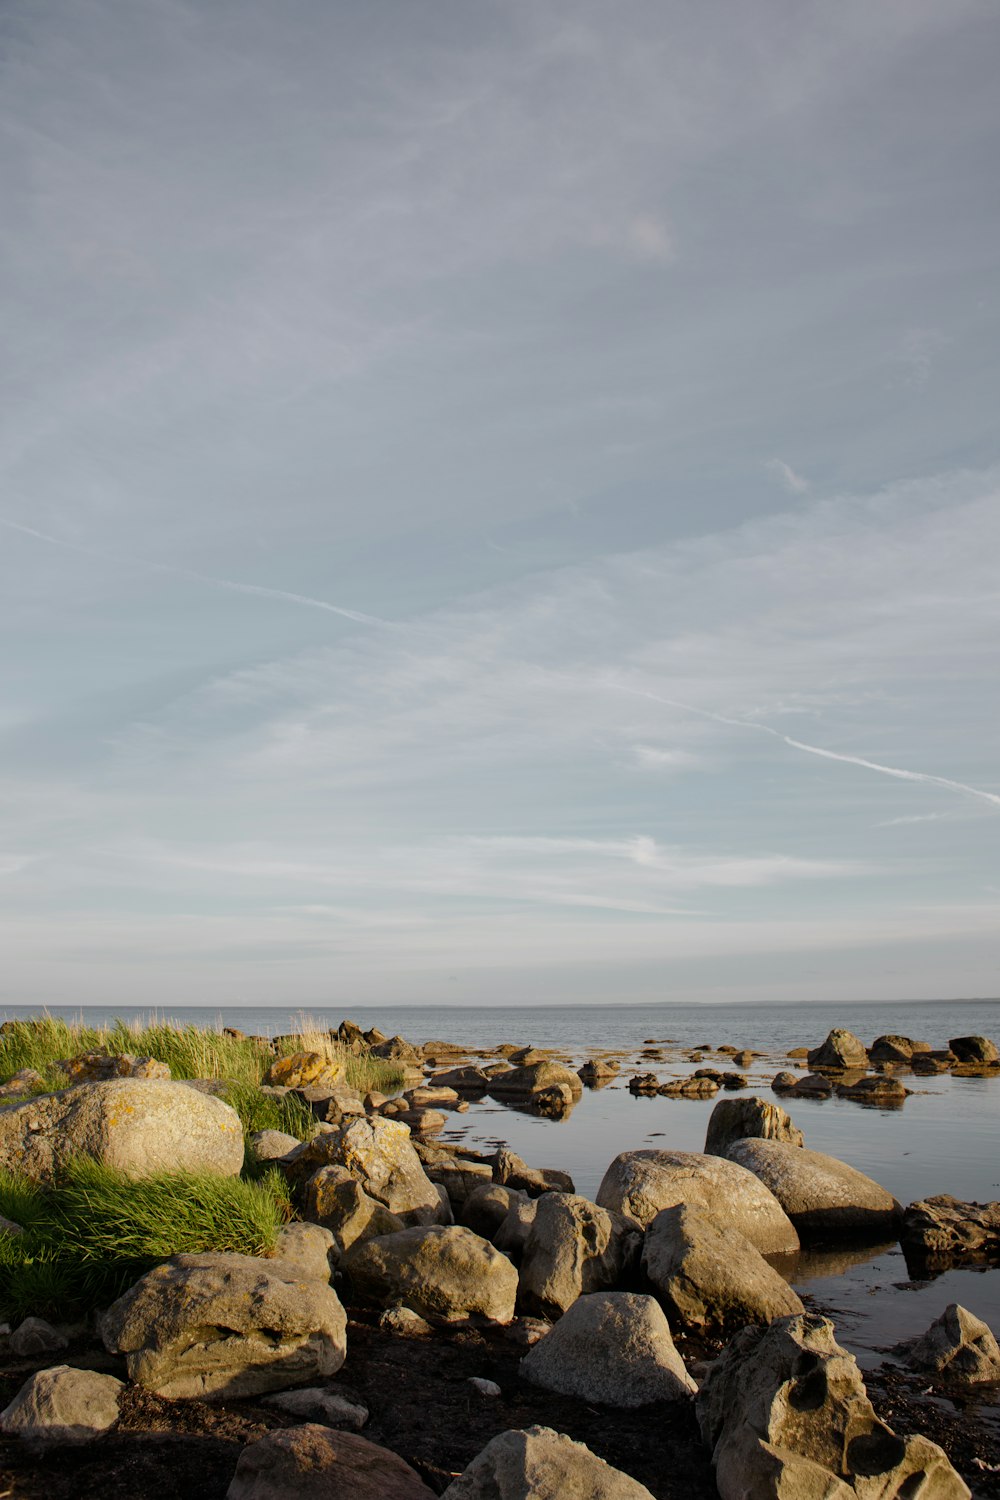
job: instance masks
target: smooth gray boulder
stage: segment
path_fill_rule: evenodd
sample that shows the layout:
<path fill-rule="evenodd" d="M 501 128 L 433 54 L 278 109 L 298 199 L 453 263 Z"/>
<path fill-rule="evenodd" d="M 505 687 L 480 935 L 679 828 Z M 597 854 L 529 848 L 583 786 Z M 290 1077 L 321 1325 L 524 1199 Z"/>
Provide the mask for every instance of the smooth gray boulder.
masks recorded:
<path fill-rule="evenodd" d="M 637 1253 L 642 1235 L 619 1215 L 608 1212 L 581 1196 L 550 1192 L 539 1197 L 520 1263 L 518 1305 L 528 1312 L 554 1318 L 565 1312 L 581 1294 L 613 1288 Z"/>
<path fill-rule="evenodd" d="M 741 1234 L 733 1230 L 720 1231 L 704 1213 L 682 1203 L 659 1213 L 648 1227 L 642 1251 L 642 1271 L 673 1322 L 692 1328 L 736 1329 L 750 1323 L 766 1323 L 804 1310 L 800 1298 L 782 1277 Z"/>
<path fill-rule="evenodd" d="M 743 1328 L 708 1370 L 695 1406 L 703 1438 L 712 1449 L 721 1500 L 745 1500 L 746 1495 L 774 1495 L 773 1488 L 748 1489 L 747 1480 L 757 1463 L 749 1463 L 762 1441 L 780 1453 L 788 1451 L 849 1485 L 862 1500 L 884 1500 L 901 1495 L 916 1500 L 968 1500 L 969 1491 L 940 1448 L 923 1437 L 900 1438 L 874 1413 L 855 1359 L 836 1343 L 832 1324 L 822 1317 L 805 1314 L 780 1319 L 766 1327 Z M 802 1470 L 803 1494 L 832 1496 L 840 1493 L 836 1486 L 821 1487 L 822 1476 Z M 799 1492 L 792 1486 L 786 1493 L 797 1500 Z"/>
<path fill-rule="evenodd" d="M 729 1146 L 737 1140 L 745 1138 L 777 1139 L 799 1147 L 804 1146 L 804 1136 L 781 1106 L 752 1095 L 736 1099 L 728 1099 L 717 1102 L 710 1117 L 706 1135 L 705 1153 L 725 1157 Z"/>
<path fill-rule="evenodd" d="M 277 1130 L 269 1129 L 251 1133 L 248 1143 L 258 1160 L 268 1162 L 282 1160 L 289 1152 L 297 1150 L 301 1143 L 297 1137 Z"/>
<path fill-rule="evenodd" d="M 913 1369 L 931 1374 L 953 1385 L 971 1386 L 982 1383 L 1000 1382 L 1000 1347 L 989 1326 L 982 1320 L 957 1303 L 951 1303 L 923 1335 L 897 1346 L 896 1354 Z"/>
<path fill-rule="evenodd" d="M 459 1215 L 459 1222 L 484 1238 L 492 1240 L 512 1207 L 519 1202 L 528 1203 L 528 1195 L 520 1190 L 491 1182 L 477 1186 L 466 1200 Z"/>
<path fill-rule="evenodd" d="M 260 1394 L 335 1374 L 346 1357 L 346 1314 L 334 1290 L 319 1280 L 303 1277 L 286 1262 L 226 1253 L 180 1255 L 148 1272 L 103 1314 L 97 1327 L 108 1351 L 125 1356 L 129 1378 L 166 1399 L 200 1399 L 215 1395 L 230 1398 Z"/>
<path fill-rule="evenodd" d="M 426 1318 L 447 1322 L 477 1316 L 508 1324 L 514 1316 L 518 1280 L 517 1271 L 509 1259 L 488 1242 L 462 1226 L 433 1226 L 408 1229 L 354 1245 L 341 1264 L 357 1294 L 380 1306 L 405 1305 Z"/>
<path fill-rule="evenodd" d="M 698 1390 L 674 1345 L 666 1318 L 657 1301 L 649 1295 L 618 1291 L 582 1295 L 521 1361 L 520 1370 L 526 1380 L 547 1390 L 618 1408 L 634 1408 L 658 1401 L 686 1398 Z"/>
<path fill-rule="evenodd" d="M 0 1111 L 0 1168 L 21 1172 L 38 1181 L 51 1181 L 76 1156 L 85 1155 L 136 1178 L 171 1171 L 211 1172 L 231 1177 L 240 1174 L 244 1158 L 243 1128 L 238 1113 L 220 1099 L 194 1090 L 182 1082 L 119 1077 L 110 1081 L 81 1084 Z"/>
<path fill-rule="evenodd" d="M 308 1160 L 313 1172 L 323 1165 L 342 1166 L 355 1178 L 370 1198 L 374 1198 L 409 1225 L 437 1224 L 445 1221 L 445 1213 L 436 1186 L 428 1177 L 414 1148 L 408 1127 L 401 1122 L 378 1118 L 354 1117 L 310 1143 L 303 1149 L 302 1162 Z"/>
<path fill-rule="evenodd" d="M 444 1491 L 443 1500 L 654 1500 L 649 1490 L 639 1482 L 602 1461 L 585 1446 L 547 1427 L 533 1426 L 523 1430 L 509 1430 L 494 1437 L 458 1478 Z"/>
<path fill-rule="evenodd" d="M 342 1255 L 360 1241 L 397 1232 L 406 1227 L 403 1220 L 365 1192 L 362 1186 L 343 1166 L 327 1166 L 319 1169 L 306 1183 L 303 1213 L 311 1223 L 322 1226 L 332 1234 L 338 1254 Z"/>
<path fill-rule="evenodd" d="M 125 1385 L 110 1375 L 60 1365 L 39 1371 L 31 1376 L 0 1415 L 0 1431 L 34 1444 L 79 1444 L 92 1441 L 114 1426 L 119 1416 L 119 1399 Z"/>
<path fill-rule="evenodd" d="M 328 1229 L 312 1223 L 295 1221 L 283 1226 L 278 1232 L 272 1258 L 278 1260 L 304 1278 L 329 1283 L 338 1252 L 334 1237 Z"/>
<path fill-rule="evenodd" d="M 732 1160 L 704 1154 L 649 1149 L 622 1153 L 609 1165 L 595 1198 L 599 1205 L 633 1220 L 645 1228 L 662 1209 L 684 1202 L 702 1210 L 721 1229 L 735 1228 L 764 1255 L 795 1252 L 799 1247 L 798 1234 L 776 1197 L 756 1176 Z"/>
<path fill-rule="evenodd" d="M 355 1433 L 334 1430 L 315 1423 L 272 1431 L 242 1450 L 233 1478 L 226 1493 L 228 1500 L 317 1500 L 434 1500 L 434 1494 L 407 1463 L 395 1454 Z"/>
<path fill-rule="evenodd" d="M 729 1159 L 756 1175 L 774 1195 L 796 1228 L 804 1236 L 859 1233 L 895 1233 L 902 1209 L 893 1196 L 869 1177 L 832 1156 L 772 1140 L 746 1139 L 734 1143 L 729 1150 Z"/>
<path fill-rule="evenodd" d="M 848 1030 L 840 1028 L 832 1029 L 823 1043 L 817 1048 L 810 1050 L 806 1056 L 810 1069 L 821 1071 L 845 1071 L 859 1069 L 866 1070 L 869 1062 L 867 1051 L 860 1039 Z"/>

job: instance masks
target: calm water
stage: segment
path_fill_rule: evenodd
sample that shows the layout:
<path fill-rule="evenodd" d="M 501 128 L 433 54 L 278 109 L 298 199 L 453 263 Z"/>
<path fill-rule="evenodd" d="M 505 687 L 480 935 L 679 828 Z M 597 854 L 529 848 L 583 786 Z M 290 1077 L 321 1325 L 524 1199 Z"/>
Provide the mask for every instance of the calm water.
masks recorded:
<path fill-rule="evenodd" d="M 533 1008 L 363 1007 L 346 1012 L 365 1029 L 373 1025 L 417 1043 L 438 1038 L 482 1050 L 506 1041 L 555 1049 L 576 1064 L 595 1051 L 621 1052 L 625 1081 L 636 1066 L 665 1078 L 694 1070 L 678 1051 L 703 1043 L 742 1046 L 766 1053 L 747 1070 L 752 1091 L 771 1099 L 770 1081 L 792 1047 L 817 1045 L 833 1026 L 847 1026 L 868 1043 L 882 1033 L 897 1032 L 941 1046 L 952 1036 L 978 1032 L 1000 1040 L 1000 1001 L 855 1005 L 537 1007 Z M 914 1093 L 899 1110 L 874 1109 L 844 1100 L 795 1101 L 792 1112 L 810 1147 L 839 1157 L 883 1183 L 902 1203 L 941 1192 L 976 1201 L 1000 1198 L 1000 1078 L 964 1079 L 945 1076 L 904 1078 Z M 533 1164 L 563 1168 L 573 1174 L 578 1191 L 592 1197 L 609 1162 L 621 1151 L 649 1146 L 701 1151 L 714 1101 L 634 1097 L 618 1082 L 585 1094 L 569 1118 L 556 1123 L 513 1111 L 487 1099 L 450 1118 L 442 1138 L 485 1149 L 505 1141 Z M 839 1336 L 865 1362 L 881 1359 L 884 1347 L 924 1329 L 950 1300 L 959 1300 L 1000 1332 L 1000 1270 L 957 1270 L 929 1282 L 912 1283 L 898 1245 L 805 1257 L 787 1272 L 798 1289 L 836 1312 Z M 176 1008 L 170 1019 L 201 1025 L 228 1024 L 269 1035 L 294 1029 L 301 1013 L 287 1008 L 233 1008 L 221 1015 L 216 1009 Z M 123 1012 L 97 1008 L 51 1008 L 98 1025 Z M 636 1054 L 648 1038 L 665 1043 L 665 1063 L 639 1062 Z M 340 1008 L 310 1012 L 324 1026 L 336 1026 L 346 1013 Z M 32 1007 L 0 1007 L 0 1019 L 37 1014 Z M 138 1010 L 123 1014 L 143 1019 L 150 1013 Z"/>

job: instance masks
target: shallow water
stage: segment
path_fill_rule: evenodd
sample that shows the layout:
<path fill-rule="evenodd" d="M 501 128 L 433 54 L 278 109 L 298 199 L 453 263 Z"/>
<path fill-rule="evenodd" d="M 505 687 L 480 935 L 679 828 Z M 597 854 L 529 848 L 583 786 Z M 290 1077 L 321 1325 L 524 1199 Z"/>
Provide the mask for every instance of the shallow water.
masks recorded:
<path fill-rule="evenodd" d="M 437 1038 L 484 1050 L 504 1041 L 555 1049 L 577 1064 L 596 1050 L 623 1052 L 622 1081 L 588 1091 L 569 1117 L 557 1123 L 509 1109 L 487 1098 L 450 1117 L 441 1138 L 484 1149 L 503 1141 L 533 1164 L 570 1171 L 579 1191 L 593 1198 L 607 1165 L 621 1151 L 648 1147 L 701 1151 L 709 1116 L 717 1101 L 631 1096 L 625 1083 L 633 1070 L 652 1071 L 664 1079 L 694 1070 L 676 1048 L 726 1043 L 768 1053 L 747 1069 L 751 1091 L 773 1100 L 770 1081 L 792 1047 L 817 1045 L 833 1026 L 847 1026 L 869 1044 L 878 1034 L 897 1032 L 943 1046 L 951 1036 L 978 1032 L 1000 1040 L 1000 1001 L 825 1006 L 640 1006 L 507 1008 L 407 1007 L 343 1008 L 311 1013 L 324 1026 L 336 1026 L 346 1012 L 364 1028 L 375 1025 L 388 1034 L 399 1033 L 416 1043 Z M 901 1077 L 914 1092 L 899 1109 L 878 1109 L 841 1099 L 784 1101 L 812 1148 L 838 1157 L 878 1180 L 903 1203 L 942 1192 L 977 1201 L 1000 1198 L 1000 1078 Z M 958 1300 L 1000 1332 L 1000 1269 L 956 1269 L 931 1280 L 912 1281 L 898 1244 L 805 1255 L 785 1272 L 799 1291 L 835 1313 L 839 1337 L 866 1364 L 878 1363 L 890 1345 L 923 1331 L 951 1300 Z M 216 1010 L 177 1007 L 170 1018 L 199 1025 L 227 1024 L 270 1035 L 294 1029 L 299 1013 L 286 1008 L 233 1008 L 222 1015 Z M 663 1064 L 636 1059 L 644 1040 L 671 1038 Z M 66 1007 L 59 1010 L 98 1025 L 121 1012 Z M 5 1007 L 0 1018 L 38 1013 L 32 1007 Z M 727 1069 L 727 1061 L 711 1054 L 705 1063 Z"/>

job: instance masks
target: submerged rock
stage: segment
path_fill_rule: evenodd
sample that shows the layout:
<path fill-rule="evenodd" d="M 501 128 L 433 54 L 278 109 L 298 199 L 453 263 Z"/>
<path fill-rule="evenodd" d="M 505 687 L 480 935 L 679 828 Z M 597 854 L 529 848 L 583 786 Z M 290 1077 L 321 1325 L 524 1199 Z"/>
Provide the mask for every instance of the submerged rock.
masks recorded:
<path fill-rule="evenodd" d="M 634 1408 L 658 1401 L 684 1398 L 698 1390 L 675 1348 L 665 1315 L 653 1296 L 619 1291 L 582 1295 L 521 1361 L 521 1373 L 529 1382 L 554 1392 L 621 1408 Z"/>
<path fill-rule="evenodd" d="M 444 1491 L 443 1500 L 560 1500 L 654 1500 L 650 1491 L 639 1482 L 601 1460 L 584 1445 L 547 1427 L 533 1426 L 523 1430 L 508 1430 L 494 1437 L 458 1478 Z"/>
<path fill-rule="evenodd" d="M 897 1079 L 883 1075 L 869 1075 L 855 1081 L 838 1084 L 836 1089 L 837 1095 L 859 1102 L 885 1107 L 900 1106 L 911 1092 Z"/>
<path fill-rule="evenodd" d="M 744 1139 L 729 1147 L 729 1158 L 754 1174 L 769 1188 L 798 1230 L 805 1236 L 894 1231 L 901 1213 L 900 1205 L 884 1188 L 857 1170 L 831 1156 L 778 1141 Z"/>
<path fill-rule="evenodd" d="M 922 1336 L 898 1346 L 896 1352 L 912 1369 L 933 1374 L 951 1384 L 968 1386 L 982 1383 L 1000 1381 L 1000 1348 L 989 1326 L 958 1303 L 951 1303 Z"/>
<path fill-rule="evenodd" d="M 724 1157 L 730 1145 L 736 1140 L 750 1137 L 780 1140 L 799 1147 L 804 1146 L 804 1137 L 785 1110 L 757 1096 L 749 1096 L 739 1100 L 723 1100 L 716 1105 L 710 1117 L 706 1135 L 705 1153 Z"/>
<path fill-rule="evenodd" d="M 497 1151 L 494 1157 L 492 1174 L 494 1182 L 526 1192 L 530 1197 L 553 1191 L 572 1194 L 575 1190 L 572 1177 L 566 1172 L 550 1168 L 533 1169 L 505 1145 Z"/>

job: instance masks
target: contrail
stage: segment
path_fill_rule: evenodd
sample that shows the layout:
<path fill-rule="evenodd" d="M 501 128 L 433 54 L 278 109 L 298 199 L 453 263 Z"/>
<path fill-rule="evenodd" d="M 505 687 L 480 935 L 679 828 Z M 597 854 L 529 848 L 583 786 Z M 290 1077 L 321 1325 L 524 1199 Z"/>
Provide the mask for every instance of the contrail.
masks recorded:
<path fill-rule="evenodd" d="M 0 517 L 0 526 L 70 551 L 131 567 L 139 568 L 164 575 L 178 577 L 231 591 L 269 598 L 331 613 L 362 624 L 387 625 L 391 623 L 379 617 L 353 610 L 310 596 L 264 586 L 236 581 L 175 566 L 116 553 L 70 541 L 24 524 Z"/>
<path fill-rule="evenodd" d="M 934 785 L 982 800 L 996 806 L 1000 806 L 1000 795 L 951 779 L 927 773 L 888 766 L 862 757 L 833 751 L 794 739 L 767 725 L 748 720 L 735 718 L 646 691 L 626 687 L 623 691 L 689 712 L 728 726 L 752 730 L 775 738 L 792 748 L 827 759 L 861 767 L 898 779 Z"/>

